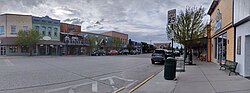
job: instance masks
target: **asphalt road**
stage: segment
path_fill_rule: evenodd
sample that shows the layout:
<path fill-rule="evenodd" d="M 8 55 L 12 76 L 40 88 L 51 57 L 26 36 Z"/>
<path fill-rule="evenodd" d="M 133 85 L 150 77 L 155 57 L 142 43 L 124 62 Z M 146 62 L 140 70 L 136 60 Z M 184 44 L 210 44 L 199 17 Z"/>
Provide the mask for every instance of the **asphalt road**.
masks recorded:
<path fill-rule="evenodd" d="M 163 65 L 152 65 L 150 61 L 150 54 L 144 54 L 140 55 L 118 56 L 64 56 L 60 57 L 56 56 L 48 57 L 37 57 L 3 58 L 0 59 L 0 93 L 111 93 L 116 90 L 120 88 L 125 87 L 123 91 L 127 91 L 131 89 L 150 76 L 156 74 L 162 70 Z"/>

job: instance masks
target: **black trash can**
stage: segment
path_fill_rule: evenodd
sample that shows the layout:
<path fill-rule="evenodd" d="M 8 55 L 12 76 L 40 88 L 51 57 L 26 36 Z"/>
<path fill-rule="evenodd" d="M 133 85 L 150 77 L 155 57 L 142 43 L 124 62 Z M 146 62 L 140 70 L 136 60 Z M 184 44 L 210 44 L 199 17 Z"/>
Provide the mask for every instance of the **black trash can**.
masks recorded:
<path fill-rule="evenodd" d="M 175 79 L 176 75 L 176 59 L 175 59 L 172 57 L 168 57 L 166 61 L 164 63 L 164 78 L 167 80 L 171 80 Z"/>

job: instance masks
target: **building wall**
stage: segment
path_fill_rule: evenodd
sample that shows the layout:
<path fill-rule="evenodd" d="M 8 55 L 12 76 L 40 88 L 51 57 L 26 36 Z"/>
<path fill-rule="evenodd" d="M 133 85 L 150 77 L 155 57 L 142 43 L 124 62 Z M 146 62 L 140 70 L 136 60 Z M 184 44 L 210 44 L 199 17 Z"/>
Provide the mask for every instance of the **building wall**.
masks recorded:
<path fill-rule="evenodd" d="M 232 25 L 232 0 L 220 0 L 219 4 L 217 6 L 214 10 L 210 17 L 211 21 L 211 27 L 212 25 L 211 31 L 212 29 L 211 33 L 211 36 L 213 36 L 217 34 L 218 33 L 219 33 L 231 25 Z M 219 8 L 221 15 L 222 13 L 222 27 L 220 31 L 215 32 L 213 27 L 215 23 L 216 15 L 216 13 Z"/>
<path fill-rule="evenodd" d="M 234 12 L 235 10 L 234 15 L 234 23 L 236 23 L 245 18 L 248 16 L 250 16 L 250 0 L 234 0 Z"/>
<path fill-rule="evenodd" d="M 28 30 L 32 28 L 32 16 L 30 15 L 25 15 L 9 14 L 3 14 L 5 15 L 1 15 L 0 18 L 0 26 L 4 26 L 5 32 L 5 34 L 4 35 L 0 35 L 0 37 L 16 37 L 18 32 L 21 30 L 25 30 L 23 28 L 23 26 L 28 26 Z M 16 32 L 15 34 L 11 34 L 11 26 L 16 26 Z"/>
<path fill-rule="evenodd" d="M 240 49 L 241 47 L 241 52 L 240 54 L 236 54 L 236 60 L 238 63 L 238 65 L 236 71 L 240 73 L 239 74 L 243 75 L 244 76 L 250 76 L 250 73 L 246 73 L 245 70 L 245 69 L 249 69 L 247 70 L 250 71 L 250 68 L 249 67 L 245 67 L 247 62 L 248 64 L 249 62 L 250 61 L 245 61 L 245 58 L 249 56 L 244 55 L 246 54 L 245 51 L 246 47 L 245 46 L 246 43 L 250 43 L 250 41 L 245 41 L 246 36 L 250 35 L 250 31 L 249 29 L 250 25 L 250 21 L 248 21 L 248 22 L 241 25 L 236 28 L 237 33 L 236 34 L 236 39 L 240 36 L 241 36 L 241 43 L 240 47 L 241 45 Z M 236 45 L 237 47 L 238 41 L 238 40 L 236 40 Z"/>
<path fill-rule="evenodd" d="M 210 22 L 211 28 L 211 34 L 210 32 L 211 38 L 211 60 L 212 62 L 216 62 L 217 60 L 215 58 L 215 52 L 216 54 L 215 47 L 216 46 L 215 43 L 214 38 L 215 38 L 224 33 L 227 33 L 227 43 L 226 56 L 226 60 L 230 60 L 233 61 L 234 59 L 234 28 L 232 22 L 233 22 L 232 19 L 233 19 L 232 16 L 233 0 L 220 0 L 220 1 L 216 7 L 214 9 L 210 16 L 211 20 L 211 24 Z M 221 28 L 219 30 L 215 31 L 215 24 L 216 20 L 218 17 L 218 10 L 220 11 L 221 15 Z M 209 47 L 208 48 L 209 50 Z"/>
<path fill-rule="evenodd" d="M 60 23 L 60 31 L 63 32 L 67 33 L 72 32 L 81 32 L 81 26 L 70 24 L 64 23 Z"/>
<path fill-rule="evenodd" d="M 127 45 L 128 43 L 128 34 L 126 34 L 118 32 L 112 31 L 108 31 L 110 32 L 105 32 L 101 34 L 104 35 L 120 38 L 122 41 L 123 45 Z"/>
<path fill-rule="evenodd" d="M 32 20 L 32 27 L 37 30 L 39 30 L 39 32 L 41 36 L 41 37 L 48 36 L 49 29 L 47 28 L 51 27 L 52 29 L 51 34 L 50 38 L 51 36 L 51 40 L 60 41 L 60 20 L 58 20 L 52 19 L 47 16 L 43 17 L 34 17 L 33 15 Z M 42 34 L 42 27 L 45 27 L 46 29 L 45 31 L 45 35 Z M 55 37 L 55 33 L 56 31 L 57 35 Z M 38 29 L 35 27 L 39 27 Z M 57 29 L 55 32 L 55 28 Z"/>
<path fill-rule="evenodd" d="M 249 65 L 250 67 L 249 58 L 249 46 L 250 40 L 247 40 L 247 36 L 249 38 L 250 33 L 249 26 L 250 28 L 250 23 L 249 19 L 247 22 L 245 19 L 246 23 L 240 24 L 240 25 L 236 27 L 236 48 L 235 46 L 236 54 L 236 62 L 238 62 L 238 67 L 237 65 L 236 71 L 239 72 L 240 75 L 245 76 L 245 77 L 250 76 L 250 70 Z M 250 16 L 250 0 L 234 0 L 234 24 L 236 24 Z M 238 52 L 238 46 L 240 46 L 240 53 L 236 53 Z M 238 42 L 238 38 L 241 37 L 241 39 L 239 43 Z"/>

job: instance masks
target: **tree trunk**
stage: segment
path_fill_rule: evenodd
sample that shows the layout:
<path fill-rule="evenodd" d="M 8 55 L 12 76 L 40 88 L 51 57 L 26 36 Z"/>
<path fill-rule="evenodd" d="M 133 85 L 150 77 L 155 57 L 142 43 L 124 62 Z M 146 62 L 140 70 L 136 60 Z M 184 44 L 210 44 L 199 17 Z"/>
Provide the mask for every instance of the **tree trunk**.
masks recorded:
<path fill-rule="evenodd" d="M 32 56 L 33 49 L 30 45 L 29 50 L 30 56 Z"/>

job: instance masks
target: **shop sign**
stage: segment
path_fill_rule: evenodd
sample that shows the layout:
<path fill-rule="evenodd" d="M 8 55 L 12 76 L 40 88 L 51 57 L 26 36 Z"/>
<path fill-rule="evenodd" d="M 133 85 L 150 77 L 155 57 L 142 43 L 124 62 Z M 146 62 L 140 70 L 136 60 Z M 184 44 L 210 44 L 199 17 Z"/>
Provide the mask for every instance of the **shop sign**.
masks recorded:
<path fill-rule="evenodd" d="M 47 36 L 45 36 L 44 35 L 43 40 L 51 40 L 51 37 Z"/>
<path fill-rule="evenodd" d="M 216 13 L 216 17 L 214 26 L 213 31 L 217 31 L 221 29 L 222 23 L 222 16 L 219 9 L 218 9 Z"/>

